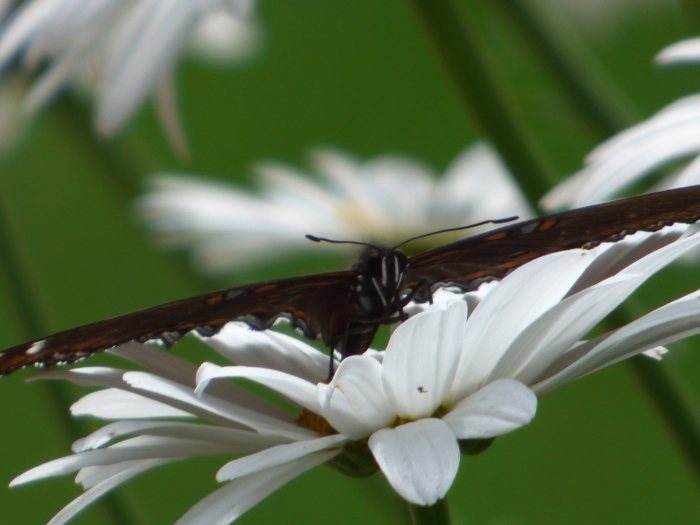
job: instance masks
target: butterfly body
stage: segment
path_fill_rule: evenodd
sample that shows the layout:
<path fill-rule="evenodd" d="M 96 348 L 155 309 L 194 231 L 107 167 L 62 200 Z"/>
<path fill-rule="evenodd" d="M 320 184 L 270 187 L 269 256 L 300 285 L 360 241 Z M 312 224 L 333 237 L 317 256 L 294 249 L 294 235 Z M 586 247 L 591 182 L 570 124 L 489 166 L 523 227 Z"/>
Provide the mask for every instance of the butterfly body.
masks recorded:
<path fill-rule="evenodd" d="M 378 326 L 405 319 L 403 309 L 409 301 L 424 302 L 431 300 L 433 291 L 444 286 L 458 287 L 465 291 L 474 290 L 483 282 L 502 278 L 518 267 L 542 255 L 573 248 L 590 248 L 604 242 L 614 242 L 636 231 L 654 231 L 675 223 L 694 223 L 700 220 L 700 186 L 690 186 L 577 209 L 509 225 L 467 238 L 409 257 L 399 249 L 369 246 L 352 269 L 258 283 L 200 295 L 71 329 L 15 346 L 0 353 L 0 376 L 29 365 L 48 366 L 75 361 L 126 342 L 157 340 L 169 344 L 192 330 L 206 336 L 213 335 L 229 321 L 243 321 L 256 330 L 268 329 L 278 318 L 286 318 L 308 338 L 319 339 L 345 356 L 361 353 L 369 346 Z"/>

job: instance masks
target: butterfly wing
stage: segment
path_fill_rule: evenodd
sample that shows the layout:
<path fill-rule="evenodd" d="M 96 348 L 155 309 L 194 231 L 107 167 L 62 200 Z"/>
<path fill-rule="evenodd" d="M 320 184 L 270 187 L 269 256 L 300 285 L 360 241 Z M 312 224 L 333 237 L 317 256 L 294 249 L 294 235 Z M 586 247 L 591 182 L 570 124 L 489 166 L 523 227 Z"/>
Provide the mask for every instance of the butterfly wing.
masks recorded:
<path fill-rule="evenodd" d="M 194 329 L 204 334 L 213 334 L 229 321 L 243 321 L 254 329 L 261 330 L 269 327 L 280 317 L 288 318 L 293 326 L 303 331 L 304 335 L 313 339 L 321 338 L 331 348 L 346 330 L 350 311 L 350 287 L 357 274 L 354 270 L 313 275 L 276 281 L 271 281 L 204 294 L 71 329 L 13 347 L 0 353 L 0 376 L 30 365 L 47 366 L 72 362 L 89 356 L 95 353 L 132 340 L 143 341 L 158 339 L 168 344 Z"/>
<path fill-rule="evenodd" d="M 417 255 L 409 259 L 405 277 L 406 288 L 416 291 L 414 297 L 417 301 L 428 301 L 433 290 L 441 286 L 456 285 L 467 291 L 475 289 L 484 281 L 502 278 L 516 268 L 536 258 L 546 254 L 573 248 L 590 248 L 603 242 L 616 241 L 636 231 L 654 231 L 675 223 L 694 223 L 700 220 L 700 186 L 690 186 L 576 209 L 540 218 L 524 221 L 461 240 Z"/>

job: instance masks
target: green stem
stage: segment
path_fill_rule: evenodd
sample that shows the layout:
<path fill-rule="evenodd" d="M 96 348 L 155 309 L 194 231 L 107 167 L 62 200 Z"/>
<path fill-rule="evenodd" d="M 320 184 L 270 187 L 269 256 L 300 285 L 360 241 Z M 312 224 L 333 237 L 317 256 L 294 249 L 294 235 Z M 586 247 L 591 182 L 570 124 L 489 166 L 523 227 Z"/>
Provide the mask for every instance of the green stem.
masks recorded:
<path fill-rule="evenodd" d="M 11 302 L 16 308 L 18 322 L 27 339 L 35 339 L 45 335 L 48 331 L 35 301 L 28 278 L 22 268 L 19 245 L 13 232 L 9 210 L 4 195 L 0 194 L 0 254 L 0 271 L 4 275 L 11 298 Z M 48 381 L 41 384 L 44 399 L 51 407 L 51 411 L 58 421 L 65 440 L 68 446 L 75 440 L 87 433 L 86 428 L 77 420 L 69 416 L 69 408 L 72 402 L 68 386 L 59 382 Z M 127 523 L 137 524 L 134 513 L 130 511 L 124 498 L 114 493 L 103 497 L 100 503 L 111 520 L 116 525 Z"/>
<path fill-rule="evenodd" d="M 577 101 L 582 116 L 596 132 L 603 137 L 617 131 L 637 116 L 601 71 L 593 70 L 593 61 L 588 59 L 576 38 L 575 32 L 566 26 L 567 21 L 553 18 L 553 9 L 544 10 L 535 2 L 514 0 L 506 3 L 506 10 L 518 24 L 560 83 L 563 91 L 573 100 Z M 697 477 L 700 478 L 700 415 L 694 407 L 697 402 L 683 389 L 684 380 L 675 370 L 651 361 L 643 355 L 627 361 L 626 365 L 646 392 L 647 396 L 666 425 L 667 429 L 687 460 Z M 627 307 L 608 318 L 613 325 L 622 326 L 638 316 L 632 310 L 638 310 L 632 301 L 627 301 Z"/>
<path fill-rule="evenodd" d="M 689 32 L 696 32 L 697 28 L 700 24 L 700 4 L 695 0 L 682 0 L 681 5 L 686 16 L 690 20 L 690 24 Z"/>
<path fill-rule="evenodd" d="M 75 137 L 75 144 L 82 148 L 81 152 L 84 158 L 91 158 L 101 169 L 94 171 L 98 175 L 103 176 L 111 186 L 117 190 L 118 197 L 128 206 L 132 205 L 133 201 L 142 194 L 143 177 L 148 171 L 141 166 L 125 148 L 115 141 L 105 141 L 96 137 L 92 129 L 90 112 L 76 97 L 65 96 L 55 104 L 55 109 L 61 118 L 61 123 L 65 130 Z M 179 257 L 170 254 L 168 258 L 176 264 L 183 281 L 188 283 L 193 293 L 200 293 L 204 289 L 210 289 L 212 283 L 197 277 L 192 271 L 189 262 L 184 255 Z"/>
<path fill-rule="evenodd" d="M 525 131 L 512 106 L 508 101 L 498 76 L 486 59 L 484 47 L 471 32 L 469 24 L 460 22 L 461 13 L 456 12 L 449 0 L 412 0 L 413 5 L 444 62 L 470 117 L 477 127 L 496 147 L 511 171 L 518 180 L 526 182 L 522 186 L 530 201 L 535 203 L 556 180 L 554 173 L 529 138 L 529 134 Z"/>
<path fill-rule="evenodd" d="M 671 363 L 658 363 L 647 357 L 640 355 L 626 361 L 626 365 L 640 385 L 659 416 L 663 420 L 670 435 L 685 457 L 696 478 L 700 481 L 700 411 L 696 408 L 697 401 L 685 385 L 685 381 L 676 370 L 671 367 Z M 624 307 L 608 316 L 602 328 L 609 329 L 613 326 L 621 326 L 637 317 L 637 307 L 633 301 L 628 300 Z M 678 341 L 677 346 L 683 343 Z"/>
<path fill-rule="evenodd" d="M 671 436 L 687 459 L 687 463 L 696 477 L 700 482 L 700 426 L 698 422 L 700 415 L 695 407 L 698 402 L 679 379 L 678 374 L 672 369 L 643 356 L 639 356 L 629 361 L 629 368 L 641 385 L 649 401 L 653 406 L 670 431 Z"/>
<path fill-rule="evenodd" d="M 76 144 L 83 148 L 82 154 L 87 158 L 95 158 L 102 169 L 97 170 L 99 174 L 107 176 L 109 183 L 117 188 L 125 200 L 130 200 L 141 192 L 142 178 L 143 172 L 124 150 L 116 143 L 104 141 L 97 137 L 92 129 L 90 111 L 74 96 L 64 96 L 55 105 L 54 110 L 61 116 L 61 125 L 77 138 Z"/>
<path fill-rule="evenodd" d="M 495 75 L 487 66 L 484 50 L 477 50 L 476 38 L 469 33 L 466 25 L 459 25 L 459 18 L 448 0 L 412 0 L 415 5 L 446 63 L 464 101 L 482 130 L 496 145 L 515 177 L 525 189 L 531 205 L 535 208 L 538 199 L 546 190 L 546 184 L 552 179 L 528 142 L 520 138 L 525 136 L 502 94 Z M 518 0 L 506 3 L 510 13 L 530 39 L 532 45 L 539 50 L 540 58 L 548 64 L 568 96 L 577 102 L 588 123 L 602 136 L 606 136 L 632 118 L 632 110 L 621 110 L 625 105 L 605 94 L 612 92 L 604 86 L 604 77 L 591 73 L 589 62 L 582 60 L 583 53 L 575 44 L 572 32 L 565 38 L 562 26 L 554 27 L 558 22 L 538 11 L 533 3 Z M 691 399 L 682 393 L 681 380 L 669 369 L 645 361 L 643 356 L 630 361 L 628 365 L 645 389 L 667 425 L 671 433 L 696 473 L 700 474 L 700 424 Z M 627 315 L 617 319 L 617 325 L 626 324 L 632 317 Z"/>
<path fill-rule="evenodd" d="M 603 139 L 619 131 L 639 118 L 638 113 L 584 45 L 556 5 L 548 5 L 546 9 L 538 2 L 523 0 L 502 0 L 496 3 L 519 29 L 547 70 L 561 85 L 564 94 L 572 100 L 580 118 Z"/>
<path fill-rule="evenodd" d="M 24 336 L 28 339 L 35 339 L 47 334 L 47 330 L 33 298 L 28 279 L 22 269 L 17 241 L 12 232 L 11 220 L 5 196 L 0 194 L 0 244 L 3 248 L 0 252 L 0 267 L 3 274 L 12 299 L 11 304 L 16 308 L 16 316 Z M 54 382 L 46 382 L 41 385 L 45 390 L 45 399 L 51 405 L 55 414 L 67 414 L 71 403 L 69 392 L 65 385 Z M 79 423 L 74 418 L 66 417 L 59 417 L 64 438 L 69 445 L 84 433 Z"/>
<path fill-rule="evenodd" d="M 429 506 L 421 506 L 409 503 L 408 506 L 412 525 L 449 525 L 450 523 L 449 509 L 447 503 L 447 499 L 446 498 L 438 500 L 435 504 Z"/>

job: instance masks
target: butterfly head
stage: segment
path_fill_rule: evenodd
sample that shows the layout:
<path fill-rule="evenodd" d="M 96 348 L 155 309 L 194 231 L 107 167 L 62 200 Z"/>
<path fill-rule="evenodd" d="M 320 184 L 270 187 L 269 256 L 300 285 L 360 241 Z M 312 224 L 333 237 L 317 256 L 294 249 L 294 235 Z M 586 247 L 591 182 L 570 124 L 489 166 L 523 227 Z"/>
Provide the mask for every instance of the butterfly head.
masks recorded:
<path fill-rule="evenodd" d="M 369 245 L 362 254 L 353 269 L 358 272 L 355 284 L 352 290 L 353 303 L 366 315 L 375 319 L 393 316 L 401 312 L 404 304 L 402 296 L 403 289 L 404 273 L 408 264 L 408 257 L 399 249 Z"/>

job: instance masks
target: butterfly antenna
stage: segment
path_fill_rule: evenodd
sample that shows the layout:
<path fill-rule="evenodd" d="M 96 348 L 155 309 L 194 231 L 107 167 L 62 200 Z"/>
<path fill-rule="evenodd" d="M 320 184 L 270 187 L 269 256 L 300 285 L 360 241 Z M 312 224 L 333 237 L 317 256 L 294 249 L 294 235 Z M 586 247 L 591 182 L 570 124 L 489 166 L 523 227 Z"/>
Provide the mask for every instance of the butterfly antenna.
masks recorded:
<path fill-rule="evenodd" d="M 481 226 L 488 224 L 499 224 L 513 221 L 518 219 L 518 216 L 510 216 L 510 217 L 495 219 L 491 219 L 482 221 L 468 225 L 438 230 L 412 237 L 403 241 L 394 247 L 394 249 L 398 248 L 410 242 L 423 238 L 444 233 L 463 230 Z"/>
<path fill-rule="evenodd" d="M 310 240 L 314 242 L 323 242 L 337 244 L 351 244 L 374 247 L 374 245 L 370 243 L 360 241 L 346 240 L 337 240 L 315 236 L 310 234 L 306 234 L 305 237 Z"/>

